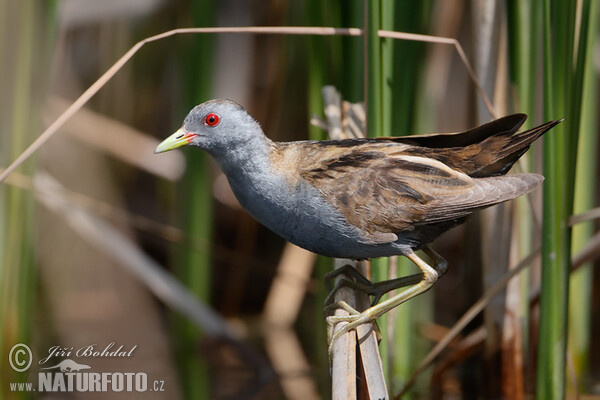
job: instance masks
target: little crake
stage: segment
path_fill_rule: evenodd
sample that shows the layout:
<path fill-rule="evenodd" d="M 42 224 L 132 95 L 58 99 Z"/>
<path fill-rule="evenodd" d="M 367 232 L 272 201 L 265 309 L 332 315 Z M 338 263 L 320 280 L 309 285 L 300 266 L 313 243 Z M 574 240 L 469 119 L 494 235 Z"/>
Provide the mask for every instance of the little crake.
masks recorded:
<path fill-rule="evenodd" d="M 225 100 L 211 100 L 195 107 L 186 117 L 182 127 L 158 146 L 155 152 L 159 153 L 186 145 L 198 146 L 211 154 L 225 174 L 237 199 L 257 220 L 290 242 L 319 254 L 340 258 L 363 259 L 395 255 L 405 255 L 421 269 L 423 276 L 419 282 L 395 296 L 360 313 L 343 304 L 352 314 L 348 317 L 329 317 L 329 323 L 349 321 L 343 330 L 336 332 L 330 343 L 343 333 L 363 323 L 370 322 L 401 303 L 429 289 L 445 269 L 445 261 L 426 246 L 443 232 L 463 222 L 472 212 L 515 198 L 532 190 L 543 181 L 543 176 L 535 174 L 505 174 L 536 139 L 560 121 L 552 121 L 527 131 L 516 133 L 527 117 L 523 114 L 511 115 L 461 133 L 369 139 L 354 139 L 334 141 L 273 142 L 265 136 L 259 124 L 238 104 Z M 431 266 L 413 252 L 423 249 L 436 265 Z"/>

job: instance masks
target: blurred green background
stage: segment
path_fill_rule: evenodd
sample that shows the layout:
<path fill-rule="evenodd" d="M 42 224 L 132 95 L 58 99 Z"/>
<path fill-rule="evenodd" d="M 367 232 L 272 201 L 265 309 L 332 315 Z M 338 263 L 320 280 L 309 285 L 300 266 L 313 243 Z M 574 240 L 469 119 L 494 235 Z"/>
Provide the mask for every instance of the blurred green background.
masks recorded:
<path fill-rule="evenodd" d="M 312 116 L 323 119 L 322 86 L 334 85 L 348 102 L 367 102 L 369 136 L 458 131 L 492 120 L 453 46 L 378 38 L 377 29 L 427 34 L 459 39 L 498 115 L 527 112 L 526 126 L 565 117 L 515 168 L 545 173 L 544 191 L 482 213 L 438 239 L 433 248 L 449 261 L 449 271 L 431 291 L 401 307 L 394 317 L 381 320 L 383 362 L 389 391 L 397 395 L 425 356 L 463 314 L 513 266 L 532 252 L 541 255 L 510 282 L 417 379 L 405 398 L 561 398 L 578 394 L 600 399 L 600 294 L 600 279 L 593 269 L 600 245 L 597 221 L 575 222 L 569 217 L 598 207 L 598 2 L 591 0 L 476 0 L 272 1 L 146 0 L 124 1 L 47 0 L 0 0 L 0 168 L 5 168 L 92 83 L 139 40 L 174 28 L 216 26 L 315 26 L 368 27 L 366 38 L 241 34 L 180 34 L 145 46 L 46 144 L 0 186 L 0 398 L 116 398 L 116 393 L 42 394 L 11 389 L 14 382 L 36 382 L 38 368 L 59 363 L 38 364 L 52 346 L 78 349 L 86 345 L 136 347 L 132 357 L 81 359 L 96 372 L 135 371 L 164 382 L 164 392 L 143 393 L 154 398 L 331 398 L 322 304 L 326 294 L 322 279 L 333 263 L 291 246 L 256 222 L 239 206 L 216 164 L 196 148 L 153 156 L 155 144 L 176 130 L 191 107 L 212 98 L 227 98 L 242 104 L 260 123 L 271 140 L 325 139 L 327 132 L 308 123 Z M 7 361 L 11 347 L 19 342 L 31 346 L 35 363 L 28 372 L 16 373 Z M 386 259 L 372 264 L 372 278 L 380 281 L 388 276 Z M 415 267 L 401 261 L 399 274 L 415 273 Z M 213 320 L 220 315 L 228 328 Z M 140 394 L 118 393 L 120 399 Z"/>

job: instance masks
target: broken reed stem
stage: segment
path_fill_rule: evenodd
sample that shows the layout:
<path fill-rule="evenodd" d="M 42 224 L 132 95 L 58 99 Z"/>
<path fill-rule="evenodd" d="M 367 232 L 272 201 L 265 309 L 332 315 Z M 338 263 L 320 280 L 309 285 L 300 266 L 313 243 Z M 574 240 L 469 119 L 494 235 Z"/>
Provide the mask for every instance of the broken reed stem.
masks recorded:
<path fill-rule="evenodd" d="M 332 399 L 356 399 L 357 395 L 356 368 L 356 330 L 351 330 L 337 339 L 332 345 L 332 352 L 330 356 L 332 383 Z M 327 122 L 329 139 L 341 139 L 343 135 L 342 124 L 341 96 L 334 87 L 329 86 L 322 89 L 324 105 L 324 112 Z M 334 299 L 335 303 L 343 301 L 354 308 L 358 307 L 354 291 L 348 287 L 342 287 L 337 292 Z M 348 322 L 340 322 L 332 327 L 328 327 L 328 338 L 330 338 Z M 356 266 L 354 262 L 338 259 L 334 259 L 334 268 L 338 269 L 349 263 L 354 267 Z M 349 315 L 348 311 L 338 307 L 333 314 L 337 317 Z M 336 286 L 344 278 L 341 274 L 335 280 Z"/>
<path fill-rule="evenodd" d="M 359 36 L 363 35 L 363 30 L 358 28 L 305 27 L 211 27 L 209 28 L 181 28 L 172 30 L 141 40 L 132 47 L 77 99 L 16 159 L 6 169 L 0 176 L 0 183 L 43 145 L 49 139 L 56 133 L 58 129 L 82 107 L 146 44 L 179 34 L 190 34 L 201 33 L 205 34 L 222 33 L 240 33 L 294 35 L 343 36 Z M 379 30 L 378 36 L 396 39 L 453 45 L 457 51 L 485 104 L 493 116 L 498 117 L 491 102 L 484 92 L 459 42 L 455 39 L 391 31 Z"/>
<path fill-rule="evenodd" d="M 369 398 L 388 398 L 387 388 L 378 347 L 377 336 L 372 324 L 363 324 L 352 330 L 336 340 L 333 345 L 332 364 L 332 395 L 334 399 L 357 399 L 359 391 L 369 393 Z M 348 104 L 343 104 L 340 93 L 333 86 L 327 86 L 322 89 L 324 104 L 324 113 L 326 117 L 329 137 L 336 140 L 349 138 L 356 134 L 364 138 L 364 121 L 359 121 L 356 131 L 348 124 L 343 124 L 347 116 L 343 114 L 346 107 L 351 108 Z M 335 295 L 335 302 L 344 301 L 357 310 L 362 311 L 369 307 L 369 299 L 366 294 L 348 287 L 341 287 Z M 335 269 L 340 268 L 349 264 L 365 277 L 366 267 L 365 262 L 356 262 L 351 260 L 335 259 Z M 358 381 L 356 368 L 360 363 L 364 377 L 364 381 Z M 336 309 L 335 316 L 348 315 L 348 311 L 341 309 Z M 342 328 L 347 322 L 340 322 L 334 328 L 334 332 Z M 341 275 L 336 278 L 336 283 L 345 277 Z M 361 363 L 357 362 L 359 354 Z M 357 339 L 359 353 L 357 355 Z"/>
<path fill-rule="evenodd" d="M 334 341 L 331 355 L 332 399 L 357 399 L 356 342 L 356 330 L 351 330 Z M 352 289 L 348 287 L 342 287 L 337 291 L 334 302 L 344 301 L 352 307 L 356 308 L 356 298 Z M 335 332 L 343 328 L 348 322 L 341 322 L 330 328 L 333 332 L 327 336 L 332 337 Z M 347 264 L 349 260 L 334 259 L 334 269 L 340 268 Z M 336 317 L 349 315 L 348 311 L 338 307 L 334 314 Z M 335 279 L 336 284 L 343 278 L 342 274 Z M 354 263 L 350 262 L 354 268 Z"/>

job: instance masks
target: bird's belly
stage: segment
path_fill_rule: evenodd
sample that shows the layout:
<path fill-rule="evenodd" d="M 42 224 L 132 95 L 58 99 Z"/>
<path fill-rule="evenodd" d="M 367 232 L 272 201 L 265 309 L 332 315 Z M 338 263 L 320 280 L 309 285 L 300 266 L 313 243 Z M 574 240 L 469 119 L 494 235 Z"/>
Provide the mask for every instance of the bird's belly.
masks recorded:
<path fill-rule="evenodd" d="M 328 257 L 343 258 L 359 260 L 396 255 L 405 254 L 410 247 L 408 246 L 400 245 L 396 242 L 379 244 L 366 243 L 363 236 L 355 232 L 350 232 L 355 228 L 349 225 L 341 230 L 338 224 L 330 224 L 327 219 L 321 220 L 312 220 L 305 218 L 292 229 L 281 231 L 273 230 L 288 241 L 308 250 Z"/>
<path fill-rule="evenodd" d="M 268 191 L 263 188 L 256 190 L 246 184 L 242 188 L 231 186 L 238 200 L 251 215 L 264 225 L 285 239 L 303 248 L 325 256 L 341 258 L 363 259 L 400 254 L 404 253 L 402 246 L 398 247 L 396 243 L 378 244 L 368 244 L 358 228 L 348 223 L 341 212 L 336 210 L 322 198 L 317 190 L 307 184 L 298 186 L 290 190 L 284 186 L 271 186 Z"/>

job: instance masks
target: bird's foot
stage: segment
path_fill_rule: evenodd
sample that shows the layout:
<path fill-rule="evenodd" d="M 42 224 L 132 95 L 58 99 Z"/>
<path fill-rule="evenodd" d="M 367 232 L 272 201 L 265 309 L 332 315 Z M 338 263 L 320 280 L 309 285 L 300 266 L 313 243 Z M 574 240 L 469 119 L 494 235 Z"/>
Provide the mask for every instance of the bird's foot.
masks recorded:
<path fill-rule="evenodd" d="M 362 324 L 374 323 L 378 317 L 371 315 L 370 309 L 369 309 L 361 313 L 352 307 L 344 301 L 340 301 L 328 306 L 328 308 L 342 309 L 348 312 L 351 315 L 332 315 L 327 317 L 328 351 L 330 364 L 332 360 L 334 343 L 341 337 Z"/>
<path fill-rule="evenodd" d="M 447 264 L 445 260 L 428 247 L 422 250 L 434 261 L 434 266 L 431 266 L 413 252 L 407 252 L 406 256 L 418 266 L 422 273 L 392 280 L 373 284 L 356 271 L 350 272 L 353 268 L 349 266 L 342 272 L 334 271 L 332 274 L 338 275 L 345 272 L 356 278 L 359 282 L 342 279 L 337 283 L 333 291 L 339 289 L 341 282 L 348 281 L 342 285 L 353 287 L 363 291 L 375 297 L 374 304 L 388 291 L 405 286 L 409 287 L 379 304 L 375 304 L 362 312 L 356 310 L 344 301 L 332 302 L 333 296 L 329 294 L 328 299 L 329 304 L 324 308 L 326 312 L 337 309 L 343 309 L 351 315 L 331 315 L 326 318 L 328 325 L 328 350 L 331 362 L 334 348 L 335 341 L 350 331 L 363 324 L 375 322 L 379 317 L 412 298 L 427 291 L 434 285 L 438 278 L 446 272 Z M 327 275 L 331 279 L 331 273 Z"/>

